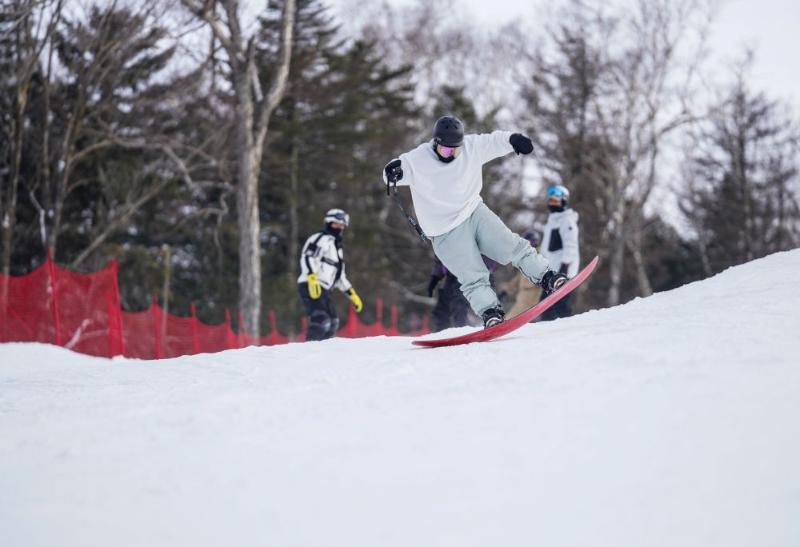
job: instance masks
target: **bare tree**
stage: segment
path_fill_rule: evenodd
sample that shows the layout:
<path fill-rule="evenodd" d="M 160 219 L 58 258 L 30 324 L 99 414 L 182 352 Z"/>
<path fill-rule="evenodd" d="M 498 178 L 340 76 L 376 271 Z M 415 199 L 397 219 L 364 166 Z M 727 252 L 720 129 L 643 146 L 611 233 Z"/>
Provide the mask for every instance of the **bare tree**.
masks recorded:
<path fill-rule="evenodd" d="M 500 39 L 506 31 L 482 24 L 463 5 L 454 10 L 452 4 L 421 0 L 403 5 L 394 5 L 384 0 L 343 0 L 345 25 L 356 38 L 375 43 L 386 65 L 396 69 L 407 66 L 414 68 L 407 76 L 415 88 L 415 102 L 430 116 L 440 99 L 443 88 L 462 88 L 480 117 L 486 117 L 516 99 L 511 73 L 520 54 L 519 50 Z M 427 138 L 432 122 L 423 124 L 422 133 Z"/>
<path fill-rule="evenodd" d="M 281 36 L 281 53 L 279 65 L 274 71 L 266 94 L 262 93 L 258 71 L 255 60 L 256 44 L 255 37 L 245 37 L 238 0 L 223 0 L 204 2 L 196 0 L 180 0 L 194 15 L 208 25 L 226 53 L 230 68 L 229 77 L 236 101 L 237 181 L 236 199 L 239 239 L 239 303 L 248 334 L 258 335 L 260 330 L 261 296 L 260 227 L 258 197 L 258 181 L 269 119 L 282 98 L 288 78 L 295 13 L 295 0 L 285 0 Z"/>
<path fill-rule="evenodd" d="M 701 0 L 637 0 L 608 12 L 604 9 L 592 9 L 579 0 L 574 0 L 560 18 L 560 26 L 550 34 L 565 62 L 545 60 L 548 54 L 540 53 L 534 60 L 528 102 L 535 107 L 531 125 L 544 156 L 544 168 L 566 185 L 584 184 L 579 191 L 595 195 L 600 237 L 597 250 L 609 272 L 607 305 L 620 303 L 626 254 L 633 256 L 639 295 L 646 296 L 653 292 L 645 268 L 646 249 L 641 248 L 645 209 L 658 183 L 665 137 L 694 118 L 691 100 L 711 13 Z"/>

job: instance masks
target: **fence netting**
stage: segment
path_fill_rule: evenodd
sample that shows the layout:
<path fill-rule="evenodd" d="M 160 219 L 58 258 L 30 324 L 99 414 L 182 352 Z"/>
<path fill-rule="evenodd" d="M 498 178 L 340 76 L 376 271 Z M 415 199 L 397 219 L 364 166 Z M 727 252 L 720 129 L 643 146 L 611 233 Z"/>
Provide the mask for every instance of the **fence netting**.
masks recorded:
<path fill-rule="evenodd" d="M 113 261 L 101 271 L 91 274 L 71 272 L 58 266 L 49 257 L 44 265 L 31 273 L 23 276 L 6 276 L 0 273 L 0 342 L 40 342 L 62 346 L 80 353 L 103 357 L 122 356 L 141 359 L 161 359 L 201 353 L 211 353 L 253 345 L 268 346 L 301 341 L 305 339 L 306 321 L 302 322 L 302 331 L 295 337 L 285 336 L 278 331 L 274 311 L 268 311 L 271 332 L 265 336 L 254 336 L 233 330 L 228 312 L 225 322 L 219 325 L 207 325 L 197 320 L 193 304 L 190 317 L 177 317 L 166 312 L 155 300 L 149 309 L 141 312 L 122 311 L 117 280 L 117 263 Z M 361 322 L 352 307 L 345 325 L 337 333 L 338 337 L 355 338 L 374 336 L 399 336 L 396 307 L 391 307 L 391 327 L 383 326 L 382 302 L 377 300 L 377 321 L 370 326 Z M 415 334 L 429 333 L 427 321 L 423 317 Z"/>

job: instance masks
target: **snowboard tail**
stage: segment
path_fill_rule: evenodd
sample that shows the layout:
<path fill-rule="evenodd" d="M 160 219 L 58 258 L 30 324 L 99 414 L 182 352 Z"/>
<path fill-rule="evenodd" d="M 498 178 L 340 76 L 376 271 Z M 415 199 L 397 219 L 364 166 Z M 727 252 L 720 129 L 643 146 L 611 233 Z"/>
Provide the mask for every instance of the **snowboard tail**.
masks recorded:
<path fill-rule="evenodd" d="M 438 347 L 465 344 L 492 340 L 514 331 L 536 318 L 549 308 L 580 285 L 593 272 L 599 257 L 595 257 L 589 264 L 574 277 L 570 279 L 548 297 L 532 307 L 518 315 L 492 327 L 456 337 L 428 340 L 412 340 L 413 345 L 425 347 Z"/>

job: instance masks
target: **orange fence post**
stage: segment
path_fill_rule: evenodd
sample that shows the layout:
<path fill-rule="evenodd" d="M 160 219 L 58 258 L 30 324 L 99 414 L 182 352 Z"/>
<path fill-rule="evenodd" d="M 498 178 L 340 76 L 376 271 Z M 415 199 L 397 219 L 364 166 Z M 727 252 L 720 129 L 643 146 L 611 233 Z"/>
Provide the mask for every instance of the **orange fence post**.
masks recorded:
<path fill-rule="evenodd" d="M 193 346 L 193 350 L 195 355 L 200 354 L 199 348 L 199 344 L 197 324 L 196 309 L 195 303 L 193 301 L 190 305 L 191 319 L 191 325 Z"/>
<path fill-rule="evenodd" d="M 155 351 L 156 359 L 161 359 L 162 355 L 161 341 L 160 330 L 160 324 L 158 310 L 158 300 L 156 294 L 153 297 L 153 306 L 152 306 L 154 318 L 155 346 Z"/>
<path fill-rule="evenodd" d="M 273 310 L 269 310 L 268 315 L 270 326 L 270 337 L 274 344 L 278 344 L 278 334 L 275 315 Z"/>
<path fill-rule="evenodd" d="M 109 353 L 108 357 L 110 358 L 116 355 L 115 351 L 116 349 L 116 338 L 113 325 L 113 307 L 112 298 L 111 294 L 107 294 L 107 300 L 108 326 L 109 344 Z"/>
<path fill-rule="evenodd" d="M 225 310 L 225 317 L 227 332 L 228 349 L 235 349 L 235 335 L 232 329 L 231 322 L 231 317 L 230 312 L 227 307 Z"/>
<path fill-rule="evenodd" d="M 55 267 L 52 255 L 52 248 L 48 248 L 48 264 L 50 275 L 51 286 L 52 294 L 53 310 L 55 323 L 56 345 L 61 346 L 61 335 L 59 318 L 55 274 Z"/>
<path fill-rule="evenodd" d="M 115 314 L 114 323 L 117 334 L 118 346 L 119 351 L 116 355 L 124 355 L 125 350 L 124 339 L 124 334 L 122 322 L 122 317 L 121 300 L 118 282 L 118 264 L 116 260 L 112 258 L 111 262 L 113 279 L 114 295 L 116 299 L 113 307 Z"/>
<path fill-rule="evenodd" d="M 240 333 L 239 334 L 239 347 L 242 348 L 250 345 L 247 335 L 245 331 L 244 324 L 243 315 L 241 311 L 237 311 L 237 316 L 239 324 Z"/>

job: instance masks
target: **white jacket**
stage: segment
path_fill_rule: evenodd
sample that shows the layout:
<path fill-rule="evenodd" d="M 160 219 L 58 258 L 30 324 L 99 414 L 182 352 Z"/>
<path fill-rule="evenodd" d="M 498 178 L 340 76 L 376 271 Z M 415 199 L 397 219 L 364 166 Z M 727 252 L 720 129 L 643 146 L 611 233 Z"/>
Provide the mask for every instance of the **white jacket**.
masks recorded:
<path fill-rule="evenodd" d="M 558 272 L 563 264 L 570 264 L 566 273 L 569 278 L 576 276 L 580 267 L 579 261 L 578 226 L 579 214 L 573 210 L 568 208 L 561 212 L 550 213 L 546 223 L 539 253 L 548 260 L 550 269 Z"/>
<path fill-rule="evenodd" d="M 352 286 L 345 274 L 345 266 L 343 258 L 343 251 L 341 245 L 333 235 L 323 232 L 318 232 L 308 238 L 303 247 L 300 260 L 300 274 L 297 280 L 298 283 L 307 282 L 308 274 L 313 273 L 317 274 L 320 285 L 326 290 L 334 288 L 347 292 Z"/>
<path fill-rule="evenodd" d="M 415 211 L 422 229 L 429 236 L 441 235 L 450 231 L 467 219 L 482 201 L 480 194 L 482 187 L 482 165 L 490 161 L 514 151 L 509 141 L 511 133 L 504 131 L 495 131 L 490 134 L 478 134 L 466 135 L 461 153 L 451 163 L 445 163 L 439 160 L 433 148 L 433 141 L 421 144 L 416 148 L 399 156 L 404 177 L 398 182 L 398 186 L 409 185 L 411 192 Z"/>

